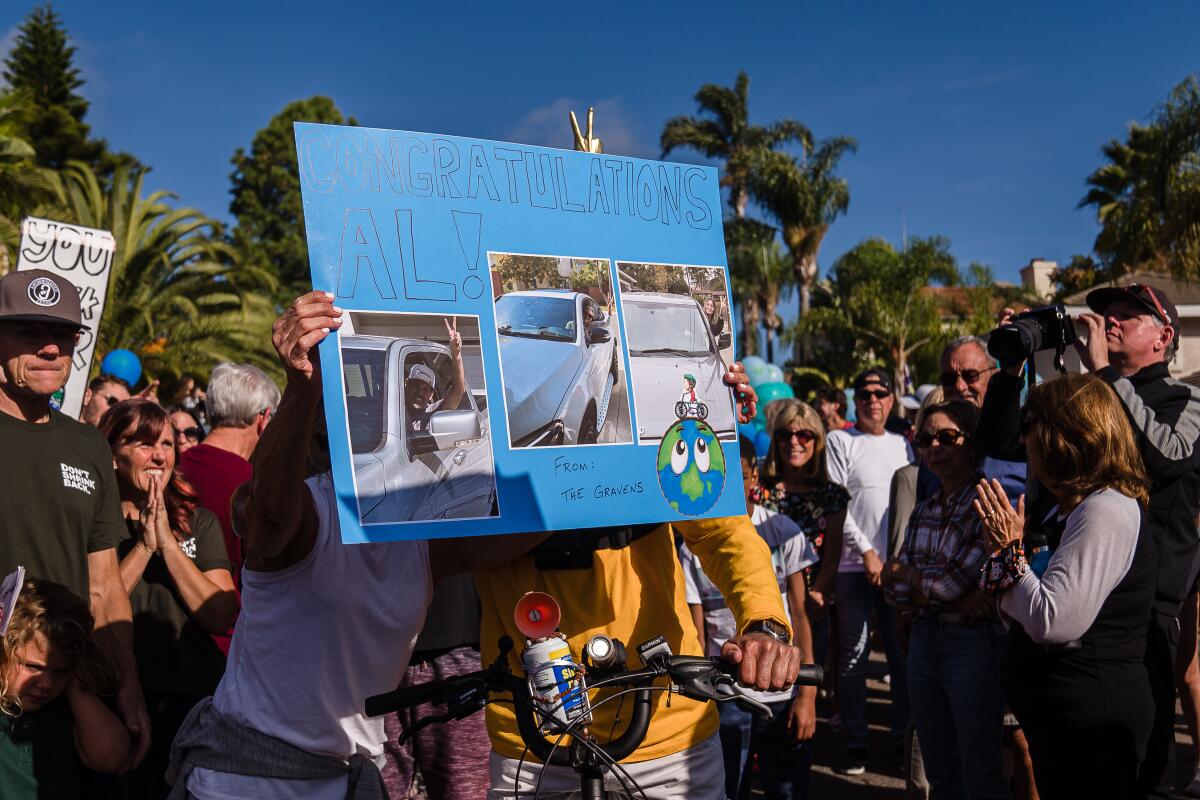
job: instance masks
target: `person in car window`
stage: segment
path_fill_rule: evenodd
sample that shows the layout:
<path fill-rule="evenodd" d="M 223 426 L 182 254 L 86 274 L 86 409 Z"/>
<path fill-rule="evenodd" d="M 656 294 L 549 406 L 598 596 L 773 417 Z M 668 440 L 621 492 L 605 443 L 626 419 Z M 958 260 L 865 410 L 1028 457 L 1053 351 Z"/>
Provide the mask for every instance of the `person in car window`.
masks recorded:
<path fill-rule="evenodd" d="M 449 410 L 457 409 L 462 401 L 465 389 L 465 374 L 461 355 L 462 339 L 456 327 L 456 317 L 444 321 L 449 341 L 450 354 L 453 364 L 450 385 L 441 398 L 435 402 L 434 398 L 437 378 L 433 369 L 422 363 L 413 364 L 404 383 L 405 401 L 408 413 L 407 427 L 409 435 L 428 432 L 429 420 L 433 413 L 444 407 Z"/>

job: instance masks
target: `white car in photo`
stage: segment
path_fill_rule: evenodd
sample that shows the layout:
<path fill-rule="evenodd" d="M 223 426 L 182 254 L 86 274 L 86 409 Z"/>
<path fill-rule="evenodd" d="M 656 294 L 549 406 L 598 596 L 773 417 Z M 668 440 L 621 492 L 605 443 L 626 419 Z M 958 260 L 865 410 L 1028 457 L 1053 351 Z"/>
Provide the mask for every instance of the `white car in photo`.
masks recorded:
<path fill-rule="evenodd" d="M 725 366 L 718 352 L 729 346 L 730 333 L 724 332 L 715 340 L 698 302 L 688 295 L 626 291 L 620 295 L 630 361 L 630 379 L 640 443 L 659 442 L 664 433 L 679 416 L 676 406 L 687 406 L 687 415 L 703 417 L 720 439 L 736 438 L 736 422 L 731 391 L 723 382 Z M 695 377 L 695 402 L 683 402 L 684 375 Z M 689 409 L 699 409 L 702 404 L 707 414 L 695 413 Z"/>
<path fill-rule="evenodd" d="M 457 409 L 438 409 L 428 418 L 428 430 L 417 433 L 407 431 L 404 380 L 416 363 L 433 369 L 439 387 L 446 387 L 455 368 L 448 347 L 423 340 L 349 334 L 339 339 L 345 389 L 345 402 L 359 510 L 363 524 L 373 524 L 495 516 L 497 512 L 494 467 L 487 417 L 479 408 L 468 386 Z M 441 401 L 441 388 L 435 388 L 435 401 Z"/>
<path fill-rule="evenodd" d="M 510 440 L 513 447 L 586 444 L 595 443 L 607 417 L 608 402 L 619 373 L 619 355 L 609 320 L 596 302 L 586 294 L 561 290 L 531 290 L 506 293 L 494 302 Z M 590 327 L 584 324 L 587 309 L 594 315 Z"/>

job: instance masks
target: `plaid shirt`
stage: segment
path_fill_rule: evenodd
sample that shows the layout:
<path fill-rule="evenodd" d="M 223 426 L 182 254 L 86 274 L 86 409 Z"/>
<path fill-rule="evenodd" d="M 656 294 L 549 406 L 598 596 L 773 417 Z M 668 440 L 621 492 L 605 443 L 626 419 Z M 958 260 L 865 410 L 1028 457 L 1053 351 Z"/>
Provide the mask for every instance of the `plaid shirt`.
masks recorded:
<path fill-rule="evenodd" d="M 890 583 L 884 587 L 888 600 L 900 608 L 916 608 L 919 616 L 933 616 L 968 593 L 977 585 L 982 566 L 988 555 L 982 523 L 974 509 L 975 487 L 982 474 L 977 474 L 958 494 L 943 498 L 940 492 L 915 507 L 910 518 L 899 561 L 921 572 L 921 588 L 929 600 L 928 606 L 917 606 L 913 603 L 909 584 L 901 582 Z"/>

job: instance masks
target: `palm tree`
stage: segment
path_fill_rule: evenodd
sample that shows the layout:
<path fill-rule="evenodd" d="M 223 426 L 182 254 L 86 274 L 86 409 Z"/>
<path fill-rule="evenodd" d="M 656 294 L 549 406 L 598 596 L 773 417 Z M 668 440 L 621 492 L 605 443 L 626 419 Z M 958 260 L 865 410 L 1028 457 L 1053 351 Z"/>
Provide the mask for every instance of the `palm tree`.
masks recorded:
<path fill-rule="evenodd" d="M 182 377 L 186 373 L 206 375 L 219 360 L 248 361 L 268 370 L 278 369 L 270 351 L 270 328 L 275 312 L 269 301 L 274 279 L 264 270 L 239 265 L 235 250 L 220 237 L 220 224 L 191 208 L 173 208 L 165 202 L 174 195 L 161 191 L 143 197 L 144 170 L 116 169 L 110 189 L 103 189 L 93 170 L 83 162 L 71 162 L 63 173 L 63 191 L 71 222 L 112 231 L 116 244 L 105 310 L 98 332 L 97 351 L 103 353 L 122 347 L 140 353 L 148 374 L 162 379 Z"/>
<path fill-rule="evenodd" d="M 777 310 L 782 292 L 793 285 L 790 263 L 776 239 L 777 232 L 773 227 L 749 218 L 742 219 L 728 218 L 725 222 L 726 245 L 732 286 L 742 312 L 742 355 L 758 354 L 758 335 L 760 324 L 766 333 L 766 361 L 774 361 L 774 344 L 784 325 Z"/>
<path fill-rule="evenodd" d="M 812 137 L 807 127 L 795 120 L 785 119 L 766 126 L 750 125 L 748 110 L 749 77 L 740 70 L 733 88 L 712 84 L 703 84 L 694 97 L 701 112 L 711 117 L 678 116 L 666 121 L 660 140 L 663 158 L 677 148 L 686 147 L 696 150 L 708 158 L 724 160 L 721 184 L 729 189 L 729 204 L 738 219 L 744 218 L 750 195 L 748 185 L 753 165 L 762 154 L 789 142 L 796 142 L 807 148 L 811 147 Z"/>
<path fill-rule="evenodd" d="M 1156 110 L 1149 125 L 1131 124 L 1125 141 L 1111 139 L 1101 150 L 1107 162 L 1087 177 L 1089 190 L 1078 206 L 1093 206 L 1101 228 L 1093 247 L 1112 277 L 1140 268 L 1163 269 L 1191 278 L 1200 274 L 1200 80 L 1191 76 L 1178 85 Z"/>
<path fill-rule="evenodd" d="M 756 199 L 776 221 L 791 259 L 793 276 L 798 287 L 800 318 L 811 308 L 811 292 L 818 275 L 818 256 L 821 243 L 832 222 L 847 210 L 850 198 L 848 181 L 835 175 L 838 163 L 844 154 L 855 152 L 858 146 L 852 137 L 840 136 L 823 141 L 813 148 L 806 148 L 805 156 L 799 159 L 781 152 L 760 152 L 752 171 L 749 187 Z M 804 336 L 796 340 L 796 363 L 803 363 L 807 348 Z"/>

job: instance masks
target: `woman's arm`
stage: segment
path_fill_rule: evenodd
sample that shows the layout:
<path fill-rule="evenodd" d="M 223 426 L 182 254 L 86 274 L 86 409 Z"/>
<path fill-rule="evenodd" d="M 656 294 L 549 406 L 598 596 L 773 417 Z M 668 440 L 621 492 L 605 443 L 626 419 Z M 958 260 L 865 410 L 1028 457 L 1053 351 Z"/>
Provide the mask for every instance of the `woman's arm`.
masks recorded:
<path fill-rule="evenodd" d="M 696 629 L 699 642 L 701 648 L 701 652 L 706 652 L 706 637 L 705 623 L 702 605 L 698 604 L 689 603 L 688 606 L 692 620 Z"/>
<path fill-rule="evenodd" d="M 813 650 L 811 628 L 806 611 L 807 599 L 803 572 L 796 572 L 787 576 L 787 583 L 789 612 L 793 629 L 793 643 L 800 651 L 800 659 L 802 663 L 813 663 Z M 802 686 L 797 688 L 789 712 L 787 727 L 793 739 L 798 742 L 811 739 L 815 732 L 817 719 L 815 709 L 817 686 Z"/>
<path fill-rule="evenodd" d="M 94 693 L 79 684 L 77 680 L 72 679 L 67 688 L 67 695 L 74 722 L 73 727 L 75 747 L 80 760 L 88 769 L 104 773 L 114 773 L 119 772 L 130 756 L 130 739 L 125 727 L 115 714 L 106 707 Z"/>
<path fill-rule="evenodd" d="M 142 577 L 150 559 L 155 553 L 139 539 L 121 561 L 119 568 L 121 580 L 126 593 L 131 593 Z"/>
<path fill-rule="evenodd" d="M 180 546 L 162 548 L 165 564 L 187 611 L 205 631 L 211 634 L 222 634 L 227 632 L 235 620 L 238 608 L 238 601 L 230 569 L 213 569 L 202 572 Z"/>
<path fill-rule="evenodd" d="M 822 559 L 816 580 L 814 582 L 814 591 L 820 594 L 824 605 L 828 604 L 828 600 L 832 595 L 843 549 L 843 531 L 848 512 L 844 509 L 827 516 L 827 527 L 823 547 Z"/>
<path fill-rule="evenodd" d="M 1088 497 L 1071 512 L 1059 546 L 1051 557 L 1046 571 L 1040 580 L 1028 570 L 1015 585 L 1001 596 L 1001 609 L 1022 626 L 1033 641 L 1040 644 L 1065 644 L 1082 636 L 1093 624 L 1103 603 L 1131 567 L 1139 535 L 1149 535 L 1141 527 L 1141 512 L 1135 500 L 1111 490 Z"/>

